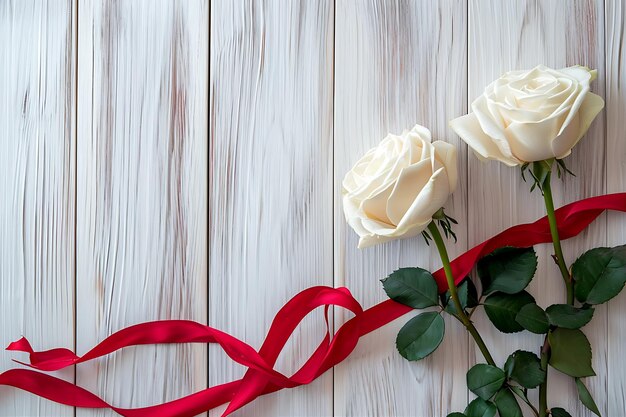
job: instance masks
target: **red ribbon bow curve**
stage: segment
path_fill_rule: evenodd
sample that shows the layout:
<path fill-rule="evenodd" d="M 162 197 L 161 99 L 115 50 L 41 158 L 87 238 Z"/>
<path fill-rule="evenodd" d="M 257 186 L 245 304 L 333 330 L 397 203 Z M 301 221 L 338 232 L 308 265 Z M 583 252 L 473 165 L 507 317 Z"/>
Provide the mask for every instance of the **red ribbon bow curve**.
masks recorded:
<path fill-rule="evenodd" d="M 242 379 L 212 387 L 173 401 L 148 407 L 129 409 L 112 406 L 91 392 L 61 379 L 28 369 L 13 369 L 0 374 L 0 385 L 12 386 L 59 403 L 77 407 L 110 408 L 123 416 L 132 417 L 171 416 L 193 416 L 230 402 L 222 416 L 228 415 L 261 395 L 310 383 L 323 373 L 346 358 L 356 346 L 359 338 L 385 325 L 413 309 L 388 299 L 364 311 L 347 289 L 318 286 L 303 290 L 283 306 L 275 317 L 264 342 L 259 350 L 224 332 L 196 322 L 183 320 L 168 320 L 149 322 L 131 326 L 114 333 L 81 357 L 64 348 L 35 352 L 25 337 L 10 344 L 6 349 L 30 353 L 30 363 L 19 363 L 43 371 L 53 371 L 103 356 L 128 346 L 169 343 L 217 343 L 232 360 L 248 368 Z M 481 257 L 502 246 L 528 247 L 552 241 L 548 221 L 546 216 L 533 223 L 514 226 L 476 246 L 452 261 L 453 274 L 457 283 L 466 277 Z M 325 306 L 327 333 L 317 349 L 296 373 L 289 378 L 274 369 L 275 362 L 290 336 L 305 316 L 320 306 Z M 556 211 L 557 221 L 560 237 L 566 239 L 577 235 L 605 210 L 626 211 L 626 192 L 589 198 L 565 206 Z M 354 317 L 342 324 L 331 339 L 328 323 L 328 306 L 342 307 L 353 313 Z M 441 293 L 448 288 L 441 268 L 434 273 Z"/>

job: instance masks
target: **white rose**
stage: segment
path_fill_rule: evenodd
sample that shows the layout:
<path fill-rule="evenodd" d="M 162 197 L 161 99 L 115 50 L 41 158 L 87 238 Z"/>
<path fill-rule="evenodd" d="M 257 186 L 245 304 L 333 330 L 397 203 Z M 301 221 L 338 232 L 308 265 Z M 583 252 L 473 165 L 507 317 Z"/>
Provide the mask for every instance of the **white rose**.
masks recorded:
<path fill-rule="evenodd" d="M 363 248 L 395 239 L 412 237 L 421 233 L 431 221 L 433 216 L 444 204 L 457 185 L 456 147 L 441 141 L 431 142 L 431 131 L 417 124 L 411 131 L 405 131 L 399 136 L 390 134 L 376 147 L 369 150 L 346 175 L 343 181 L 343 207 L 347 221 L 360 237 L 358 248 Z"/>
<path fill-rule="evenodd" d="M 450 122 L 452 128 L 475 152 L 480 158 L 497 160 L 511 166 L 554 158 L 561 159 L 570 154 L 571 150 L 586 132 L 595 117 L 605 105 L 602 98 L 590 92 L 590 82 L 596 78 L 597 71 L 579 65 L 555 71 L 542 65 L 528 71 L 514 71 L 506 73 L 487 87 L 484 93 L 471 104 L 472 113 L 455 119 Z"/>

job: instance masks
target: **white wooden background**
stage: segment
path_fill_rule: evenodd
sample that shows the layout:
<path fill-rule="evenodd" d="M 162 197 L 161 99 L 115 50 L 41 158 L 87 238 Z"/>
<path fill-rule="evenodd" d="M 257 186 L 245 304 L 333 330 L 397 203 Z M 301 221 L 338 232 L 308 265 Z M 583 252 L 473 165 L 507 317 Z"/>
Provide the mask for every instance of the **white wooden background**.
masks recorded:
<path fill-rule="evenodd" d="M 594 90 L 606 99 L 606 107 L 567 163 L 579 175 L 556 187 L 557 205 L 606 192 L 626 191 L 626 91 L 625 8 L 621 0 L 377 0 L 48 0 L 0 0 L 0 334 L 5 344 L 26 334 L 38 349 L 65 346 L 81 353 L 110 333 L 131 324 L 153 319 L 186 318 L 214 325 L 258 347 L 276 310 L 296 292 L 312 285 L 347 285 L 366 308 L 385 298 L 378 280 L 400 266 L 439 267 L 437 255 L 418 238 L 363 250 L 356 249 L 357 237 L 343 222 L 339 185 L 346 170 L 389 131 L 398 132 L 417 123 L 430 127 L 435 137 L 459 145 L 460 185 L 446 208 L 460 221 L 455 256 L 506 227 L 538 218 L 544 212 L 539 194 L 528 195 L 516 169 L 478 161 L 448 126 L 448 120 L 467 112 L 468 105 L 499 73 L 543 63 L 554 67 L 581 64 L 599 69 Z M 430 359 L 409 364 L 396 353 L 393 338 L 406 317 L 364 338 L 349 359 L 310 385 L 266 396 L 236 413 L 240 416 L 443 416 L 468 404 L 464 372 L 481 357 L 458 324 L 448 319 L 445 343 Z M 241 376 L 244 370 L 212 346 L 137 347 L 59 374 L 122 406 L 143 406 L 172 399 Z M 586 331 L 593 341 L 596 376 L 588 384 L 605 417 L 626 417 L 626 361 L 622 360 L 626 333 L 626 294 L 599 309 Z M 112 412 L 73 409 L 0 386 L 0 416 L 106 416 Z M 583 235 L 564 244 L 569 261 L 591 246 L 623 244 L 626 240 L 626 215 L 603 215 Z M 321 312 L 315 312 L 297 332 L 277 365 L 288 374 L 304 361 L 322 335 Z M 544 306 L 563 299 L 564 292 L 548 246 L 540 246 L 541 267 L 531 290 Z M 501 340 L 482 314 L 475 317 L 499 363 L 516 347 L 537 351 L 541 337 L 525 333 Z M 553 371 L 550 386 L 551 406 L 563 405 L 575 416 L 591 416 L 577 402 L 572 382 Z M 11 369 L 13 353 L 1 352 L 0 370 Z M 337 311 L 336 325 L 346 319 Z"/>

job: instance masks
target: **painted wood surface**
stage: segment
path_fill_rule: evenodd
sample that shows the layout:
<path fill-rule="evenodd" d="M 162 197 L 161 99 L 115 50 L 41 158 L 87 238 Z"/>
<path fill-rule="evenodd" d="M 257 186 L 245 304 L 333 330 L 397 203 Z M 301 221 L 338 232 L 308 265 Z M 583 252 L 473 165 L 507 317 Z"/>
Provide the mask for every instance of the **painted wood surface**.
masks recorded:
<path fill-rule="evenodd" d="M 358 236 L 346 225 L 341 206 L 340 188 L 344 174 L 370 148 L 378 144 L 388 132 L 400 133 L 418 123 L 429 127 L 435 137 L 460 145 L 460 141 L 448 127 L 448 120 L 466 112 L 466 71 L 456 70 L 466 67 L 467 14 L 465 2 L 452 1 L 430 2 L 344 1 L 336 3 L 335 120 L 334 152 L 335 162 L 335 285 L 346 285 L 364 306 L 368 307 L 385 299 L 379 280 L 400 267 L 417 265 L 431 270 L 440 266 L 436 249 L 427 247 L 421 238 L 399 241 L 363 250 L 357 249 Z M 404 318 L 363 339 L 351 357 L 335 369 L 335 411 L 336 415 L 439 416 L 463 408 L 467 401 L 464 373 L 468 366 L 468 339 L 461 326 L 451 320 L 446 321 L 448 337 L 434 355 L 421 362 L 409 363 L 395 351 L 395 336 L 408 317 Z M 457 192 L 447 205 L 448 213 L 466 225 L 466 175 L 461 175 Z M 467 235 L 464 227 L 458 230 L 459 243 L 452 248 L 452 256 L 467 250 Z M 466 151 L 463 146 L 459 154 L 460 172 L 466 171 Z M 442 365 L 453 361 L 459 365 L 455 368 Z M 339 312 L 338 323 L 348 318 Z"/>
<path fill-rule="evenodd" d="M 3 347 L 23 334 L 32 337 L 33 344 L 74 348 L 75 181 L 75 94 L 76 90 L 75 41 L 76 34 L 75 8 L 71 1 L 0 1 L 0 115 L 0 327 Z M 0 416 L 73 416 L 73 409 L 0 386 Z M 4 370 L 13 367 L 14 353 L 0 350 L 0 369 Z M 74 379 L 73 369 L 56 374 L 70 381 Z"/>
<path fill-rule="evenodd" d="M 340 182 L 351 165 L 389 132 L 398 133 L 418 123 L 431 128 L 434 137 L 459 146 L 460 187 L 445 207 L 460 223 L 453 257 L 512 224 L 534 220 L 544 214 L 540 193 L 530 194 L 516 169 L 478 161 L 448 126 L 448 120 L 463 114 L 488 83 L 506 70 L 528 68 L 540 63 L 558 67 L 580 63 L 599 70 L 592 89 L 606 99 L 607 107 L 566 162 L 577 175 L 554 187 L 557 206 L 590 195 L 626 190 L 626 142 L 623 137 L 626 100 L 623 47 L 626 10 L 620 0 L 443 0 L 439 1 L 367 0 L 158 0 L 59 0 L 48 2 L 0 1 L 0 191 L 5 198 L 0 204 L 0 333 L 7 342 L 25 334 L 40 348 L 75 347 L 80 354 L 115 330 L 134 323 L 161 318 L 189 318 L 215 326 L 259 347 L 275 312 L 296 292 L 312 285 L 347 285 L 366 308 L 385 298 L 378 280 L 401 266 L 439 267 L 438 254 L 418 238 L 358 251 L 356 234 L 345 224 L 341 207 Z M 458 323 L 448 320 L 446 341 L 433 356 L 419 363 L 407 363 L 395 351 L 394 338 L 407 316 L 365 338 L 350 358 L 309 386 L 266 396 L 236 413 L 241 416 L 402 416 L 437 417 L 464 408 L 468 400 L 465 369 L 482 359 Z M 134 348 L 60 374 L 123 406 L 146 406 L 240 377 L 245 372 L 214 347 L 164 346 Z M 624 295 L 597 309 L 593 323 L 584 329 L 594 345 L 594 367 L 599 376 L 586 380 L 604 416 L 624 417 L 626 370 L 620 351 L 626 337 Z M 589 247 L 626 243 L 626 215 L 601 216 L 583 235 L 563 244 L 568 263 Z M 114 415 L 65 407 L 0 387 L 0 416 Z M 289 375 L 303 363 L 323 334 L 321 310 L 304 321 L 279 359 L 277 368 Z M 548 245 L 541 245 L 539 277 L 529 288 L 542 306 L 564 298 L 564 289 Z M 481 312 L 473 316 L 500 364 L 514 349 L 538 350 L 542 338 L 525 333 L 502 339 Z M 592 416 L 578 402 L 571 380 L 551 370 L 550 397 L 576 416 Z M 13 354 L 1 353 L 0 371 L 11 367 Z M 335 311 L 336 326 L 349 318 L 341 311 Z"/>
<path fill-rule="evenodd" d="M 578 64 L 598 69 L 600 75 L 604 74 L 604 2 L 583 0 L 564 3 L 559 1 L 477 1 L 470 1 L 469 16 L 470 23 L 468 53 L 468 100 L 474 100 L 490 82 L 506 71 L 522 68 L 531 68 L 541 63 L 557 68 Z M 468 165 L 468 191 L 469 245 L 473 246 L 496 233 L 512 225 L 532 221 L 545 213 L 541 193 L 528 194 L 529 184 L 523 183 L 519 171 L 494 162 L 484 164 L 470 154 Z M 576 147 L 566 163 L 578 176 L 565 178 L 561 185 L 553 185 L 555 205 L 559 206 L 575 200 L 605 192 L 605 143 L 604 118 L 599 116 L 585 137 Z M 593 366 L 598 376 L 586 381 L 601 410 L 606 410 L 607 353 L 606 306 L 600 306 L 595 312 L 593 322 L 584 328 L 593 346 Z M 539 258 L 537 277 L 531 284 L 529 291 L 544 308 L 556 302 L 565 302 L 565 289 L 557 267 L 549 257 L 553 252 L 551 245 L 541 245 L 536 247 Z M 496 361 L 502 365 L 509 353 L 517 349 L 537 352 L 543 342 L 542 337 L 524 332 L 503 339 L 488 320 L 481 309 L 476 317 L 477 326 L 487 339 L 499 342 L 492 344 Z M 592 416 L 578 401 L 573 379 L 550 369 L 549 397 L 555 401 L 549 406 L 562 406 L 575 416 Z M 606 245 L 606 219 L 601 219 L 578 237 L 562 244 L 568 266 L 586 249 Z M 604 80 L 601 75 L 591 88 L 604 97 Z"/>
<path fill-rule="evenodd" d="M 208 110 L 208 9 L 206 1 L 80 1 L 79 8 L 78 78 L 77 211 L 76 233 L 77 251 L 77 350 L 82 353 L 111 333 L 129 325 L 156 319 L 190 319 L 207 322 L 207 296 Z M 80 365 L 77 370 L 77 383 L 104 396 L 109 403 L 138 407 L 174 399 L 207 387 L 207 347 L 199 345 L 171 345 L 130 348 L 104 359 Z M 77 409 L 77 415 L 112 415 L 112 412 Z"/>
<path fill-rule="evenodd" d="M 624 69 L 626 57 L 624 25 L 626 24 L 626 7 L 621 0 L 610 0 L 605 3 L 605 53 L 606 77 L 605 81 L 606 91 L 606 192 L 621 192 L 626 190 L 626 139 L 625 135 L 626 93 L 626 73 Z M 626 364 L 623 359 L 624 341 L 626 337 L 626 294 L 622 293 L 610 302 L 607 309 L 607 357 L 608 367 L 605 385 L 607 391 L 606 416 L 622 415 L 626 409 L 626 394 L 623 389 L 626 384 Z M 622 245 L 626 243 L 626 216 L 622 214 L 608 214 L 607 219 L 607 246 Z"/>
<path fill-rule="evenodd" d="M 210 171 L 210 324 L 226 331 L 256 346 L 260 346 L 275 314 L 282 305 L 298 292 L 312 285 L 333 285 L 333 148 L 333 3 L 329 1 L 303 2 L 253 1 L 213 1 L 211 11 L 210 129 L 211 133 Z M 307 387 L 264 398 L 240 411 L 237 415 L 281 415 L 286 416 L 333 415 L 332 373 L 328 373 Z M 318 310 L 303 324 L 286 347 L 277 364 L 278 369 L 289 375 L 296 371 L 310 355 L 323 337 L 323 310 Z M 210 385 L 226 382 L 243 376 L 243 369 L 226 360 L 220 348 L 210 347 Z M 220 416 L 220 409 L 210 414 Z"/>

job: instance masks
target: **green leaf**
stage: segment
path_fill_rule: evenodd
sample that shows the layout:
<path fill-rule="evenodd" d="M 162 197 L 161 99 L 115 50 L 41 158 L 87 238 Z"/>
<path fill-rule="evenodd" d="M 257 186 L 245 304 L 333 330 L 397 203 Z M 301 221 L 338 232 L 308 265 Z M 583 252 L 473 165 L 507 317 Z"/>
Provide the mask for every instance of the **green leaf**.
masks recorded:
<path fill-rule="evenodd" d="M 531 173 L 536 184 L 543 193 L 543 187 L 545 182 L 550 174 L 552 165 L 555 159 L 546 160 L 538 161 L 532 163 L 532 168 Z"/>
<path fill-rule="evenodd" d="M 483 294 L 487 295 L 493 292 L 498 291 L 508 294 L 514 294 L 524 290 L 534 276 L 537 266 L 537 258 L 533 248 L 525 248 L 503 247 L 482 258 L 478 263 L 478 272 L 483 288 Z"/>
<path fill-rule="evenodd" d="M 497 410 L 495 405 L 480 398 L 476 398 L 471 402 L 469 404 L 464 412 L 467 417 L 495 417 Z"/>
<path fill-rule="evenodd" d="M 478 303 L 478 298 L 477 291 L 475 286 L 469 277 L 466 277 L 457 287 L 457 292 L 462 308 L 470 308 L 475 307 Z M 452 302 L 449 290 L 442 296 L 443 304 L 447 312 L 451 314 L 456 314 L 456 309 L 454 303 Z"/>
<path fill-rule="evenodd" d="M 551 408 L 551 413 L 550 413 L 552 417 L 572 417 L 571 414 L 570 414 L 565 410 L 562 408 L 559 407 L 555 408 Z"/>
<path fill-rule="evenodd" d="M 546 379 L 546 372 L 541 367 L 541 362 L 537 355 L 531 352 L 519 350 L 509 356 L 505 364 L 504 368 L 507 377 L 512 379 L 517 382 L 523 387 L 528 388 L 534 388 L 540 385 Z"/>
<path fill-rule="evenodd" d="M 496 395 L 494 399 L 497 409 L 499 413 L 500 417 L 524 417 L 521 409 L 519 405 L 512 392 L 505 388 L 499 391 Z"/>
<path fill-rule="evenodd" d="M 444 320 L 438 312 L 427 312 L 418 315 L 410 320 L 402 327 L 397 336 L 396 341 L 396 346 L 400 354 L 405 358 L 411 361 L 421 360 L 436 350 L 443 339 L 445 330 Z"/>
<path fill-rule="evenodd" d="M 534 298 L 525 291 L 512 295 L 501 293 L 495 293 L 491 295 L 485 300 L 484 305 L 487 316 L 498 330 L 505 333 L 512 333 L 522 331 L 523 328 L 515 319 L 521 308 L 530 303 L 535 303 Z"/>
<path fill-rule="evenodd" d="M 413 308 L 419 309 L 437 305 L 438 303 L 438 287 L 436 282 L 431 273 L 421 268 L 402 268 L 395 271 L 382 281 L 384 289 L 388 296 L 395 301 Z"/>
<path fill-rule="evenodd" d="M 596 404 L 587 388 L 584 384 L 579 378 L 575 378 L 575 380 L 580 400 L 587 408 L 595 414 L 600 417 L 601 415 L 599 410 Z"/>
<path fill-rule="evenodd" d="M 568 329 L 577 329 L 587 324 L 593 318 L 594 309 L 592 308 L 583 309 L 574 307 L 566 304 L 558 304 L 550 306 L 545 310 L 551 325 Z"/>
<path fill-rule="evenodd" d="M 469 390 L 484 400 L 490 399 L 502 386 L 506 378 L 504 371 L 494 366 L 486 364 L 477 364 L 470 369 L 467 373 L 467 385 Z"/>
<path fill-rule="evenodd" d="M 468 417 L 464 414 L 459 412 L 455 412 L 448 414 L 447 417 Z"/>
<path fill-rule="evenodd" d="M 549 362 L 552 367 L 568 375 L 575 377 L 582 377 L 595 375 L 591 365 L 591 359 L 592 355 L 590 343 L 582 331 L 570 329 L 558 328 L 548 333 L 548 338 L 551 349 L 551 354 Z"/>
<path fill-rule="evenodd" d="M 549 328 L 549 321 L 545 311 L 535 303 L 529 303 L 522 307 L 517 314 L 515 318 L 515 321 L 528 331 L 538 334 L 544 334 L 548 332 Z"/>
<path fill-rule="evenodd" d="M 621 290 L 626 282 L 626 245 L 610 248 L 596 248 L 586 252 L 576 260 L 572 267 L 572 276 L 575 281 L 575 293 L 576 297 L 580 302 L 593 305 L 603 303 L 616 296 Z"/>

